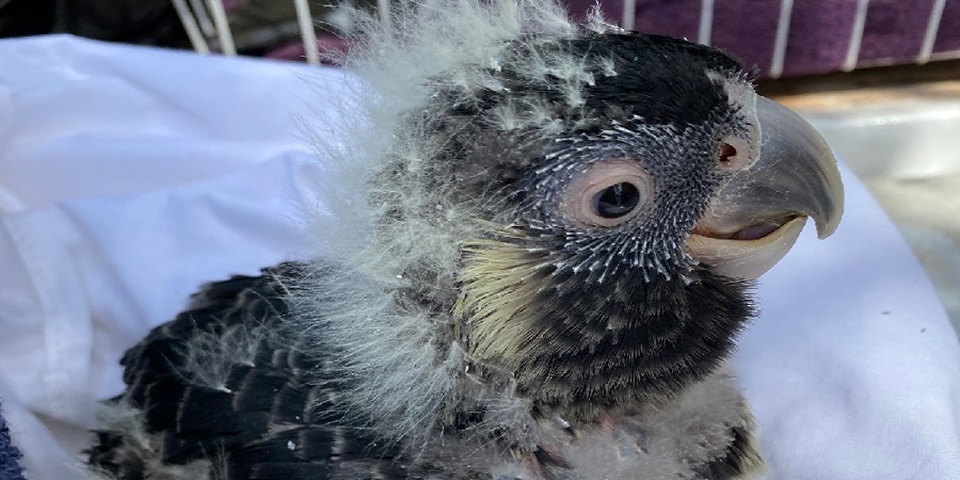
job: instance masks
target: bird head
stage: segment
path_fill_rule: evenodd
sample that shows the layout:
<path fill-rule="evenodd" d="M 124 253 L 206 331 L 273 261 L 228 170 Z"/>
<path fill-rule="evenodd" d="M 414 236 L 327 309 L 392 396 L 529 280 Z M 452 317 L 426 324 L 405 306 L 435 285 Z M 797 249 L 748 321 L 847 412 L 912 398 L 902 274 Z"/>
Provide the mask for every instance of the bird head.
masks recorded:
<path fill-rule="evenodd" d="M 480 363 L 508 369 L 517 379 L 520 389 L 545 409 L 558 409 L 570 418 L 588 419 L 617 406 L 668 396 L 714 370 L 731 350 L 734 337 L 752 313 L 744 282 L 762 274 L 788 252 L 808 216 L 813 218 L 823 236 L 832 233 L 841 215 L 842 189 L 834 159 L 820 137 L 797 115 L 756 94 L 736 61 L 714 50 L 665 37 L 632 33 L 609 33 L 517 46 L 510 61 L 496 72 L 499 84 L 470 104 L 453 104 L 450 144 L 458 167 L 449 178 L 465 201 L 487 206 L 475 238 L 463 238 L 455 315 L 463 347 Z M 533 83 L 524 69 L 545 59 L 550 68 Z M 531 114 L 551 119 L 546 133 L 540 125 L 524 128 L 523 116 Z"/>
<path fill-rule="evenodd" d="M 383 69 L 389 60 L 405 63 L 380 77 L 382 99 L 390 96 L 393 83 L 414 84 L 389 114 L 394 123 L 372 180 L 369 207 L 375 214 L 375 227 L 367 262 L 378 266 L 402 308 L 450 320 L 449 343 L 464 351 L 468 373 L 507 372 L 518 394 L 537 409 L 577 422 L 595 421 L 601 414 L 665 399 L 716 370 L 732 350 L 735 337 L 754 312 L 748 292 L 749 284 L 788 252 L 808 217 L 813 219 L 822 238 L 834 232 L 842 212 L 842 187 L 834 158 L 822 138 L 796 114 L 758 95 L 738 62 L 717 50 L 664 36 L 629 33 L 613 28 L 578 28 L 563 17 L 514 12 L 547 2 L 457 3 L 459 9 L 481 11 L 485 24 L 467 33 L 455 32 L 470 15 L 436 17 L 441 13 L 418 14 L 431 18 L 365 50 L 375 53 L 374 69 Z M 404 36 L 426 24 L 435 30 L 415 38 Z"/>

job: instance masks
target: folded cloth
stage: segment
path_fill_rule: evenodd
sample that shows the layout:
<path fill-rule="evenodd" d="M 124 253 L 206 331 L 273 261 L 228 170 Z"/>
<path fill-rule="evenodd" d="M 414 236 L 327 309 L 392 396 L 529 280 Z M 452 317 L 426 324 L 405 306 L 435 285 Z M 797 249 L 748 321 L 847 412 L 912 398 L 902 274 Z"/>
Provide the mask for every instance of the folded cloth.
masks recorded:
<path fill-rule="evenodd" d="M 338 70 L 289 63 L 225 58 L 54 37 L 0 41 L 0 333 L 0 390 L 15 445 L 21 449 L 26 473 L 33 480 L 79 480 L 80 450 L 89 444 L 97 400 L 116 396 L 123 388 L 118 358 L 153 326 L 171 319 L 201 283 L 256 272 L 259 267 L 323 254 L 325 236 L 302 227 L 313 212 L 324 210 L 313 194 L 328 181 L 308 138 L 349 119 L 335 116 L 350 78 Z M 758 422 L 762 447 L 770 466 L 766 480 L 936 480 L 960 478 L 960 347 L 928 280 L 893 226 L 860 182 L 846 169 L 847 214 L 835 236 L 819 242 L 809 227 L 789 256 L 760 280 L 756 293 L 762 312 L 746 333 L 733 360 Z"/>
<path fill-rule="evenodd" d="M 57 36 L 0 41 L 0 333 L 0 393 L 15 443 L 24 454 L 23 464 L 31 480 L 70 480 L 82 478 L 78 453 L 91 442 L 85 431 L 96 426 L 96 403 L 123 391 L 119 357 L 152 327 L 173 317 L 202 283 L 236 274 L 254 274 L 263 266 L 313 255 L 318 249 L 307 244 L 303 230 L 305 206 L 315 204 L 310 195 L 324 179 L 307 135 L 322 134 L 322 127 L 306 129 L 312 118 L 329 114 L 311 111 L 310 101 L 326 106 L 341 101 L 340 72 L 288 63 L 238 59 L 118 45 Z"/>

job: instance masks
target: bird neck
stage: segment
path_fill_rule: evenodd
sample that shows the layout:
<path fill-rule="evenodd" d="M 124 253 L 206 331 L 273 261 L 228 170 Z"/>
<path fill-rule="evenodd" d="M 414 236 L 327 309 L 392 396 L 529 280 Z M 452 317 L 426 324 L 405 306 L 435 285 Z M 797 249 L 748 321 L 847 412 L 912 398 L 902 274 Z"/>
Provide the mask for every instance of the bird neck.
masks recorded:
<path fill-rule="evenodd" d="M 490 358 L 491 349 L 483 347 L 482 342 L 468 342 L 467 353 L 511 370 L 516 381 L 518 394 L 532 402 L 536 414 L 559 418 L 574 425 L 597 421 L 601 414 L 629 413 L 645 406 L 669 399 L 686 387 L 715 371 L 731 351 L 735 337 L 753 313 L 744 282 L 721 277 L 704 270 L 692 272 L 693 283 L 682 279 L 645 281 L 642 275 L 620 275 L 603 283 L 569 282 L 578 287 L 569 289 L 542 289 L 530 301 L 530 305 L 503 318 L 513 324 L 498 333 L 512 335 L 517 339 L 508 356 Z"/>

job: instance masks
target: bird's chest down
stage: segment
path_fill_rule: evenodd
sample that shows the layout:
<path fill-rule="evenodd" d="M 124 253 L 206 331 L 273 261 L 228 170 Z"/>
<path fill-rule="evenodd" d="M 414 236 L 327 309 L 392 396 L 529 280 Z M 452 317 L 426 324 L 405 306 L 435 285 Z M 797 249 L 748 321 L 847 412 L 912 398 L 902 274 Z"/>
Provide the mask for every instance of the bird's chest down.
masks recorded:
<path fill-rule="evenodd" d="M 506 321 L 527 323 L 516 344 L 500 349 L 481 349 L 466 342 L 465 383 L 477 384 L 477 391 L 461 388 L 467 398 L 475 399 L 478 413 L 450 430 L 457 435 L 444 437 L 417 457 L 426 464 L 444 465 L 444 474 L 437 479 L 490 478 L 507 480 L 626 479 L 744 479 L 761 464 L 751 437 L 752 426 L 748 408 L 723 360 L 729 350 L 728 333 L 739 328 L 748 308 L 726 296 L 703 294 L 703 301 L 664 307 L 663 297 L 681 298 L 665 288 L 646 290 L 660 308 L 610 305 L 610 299 L 585 310 L 585 295 L 581 295 L 576 306 L 552 300 L 525 318 L 514 317 Z M 493 351 L 510 351 L 513 355 L 479 360 L 479 355 Z M 602 317 L 588 317 L 584 312 L 606 312 Z"/>
<path fill-rule="evenodd" d="M 624 416 L 603 416 L 593 423 L 577 427 L 547 412 L 535 413 L 529 417 L 513 413 L 514 425 L 498 430 L 499 438 L 491 438 L 487 426 L 469 426 L 453 435 L 443 435 L 428 442 L 422 450 L 410 456 L 409 472 L 419 471 L 412 478 L 439 480 L 493 479 L 498 480 L 581 480 L 612 479 L 663 480 L 696 479 L 717 480 L 750 479 L 760 472 L 762 464 L 752 438 L 752 422 L 746 403 L 726 369 L 721 369 L 669 399 Z M 512 414 L 501 412 L 491 412 L 506 416 Z M 505 420 L 493 418 L 492 422 Z"/>

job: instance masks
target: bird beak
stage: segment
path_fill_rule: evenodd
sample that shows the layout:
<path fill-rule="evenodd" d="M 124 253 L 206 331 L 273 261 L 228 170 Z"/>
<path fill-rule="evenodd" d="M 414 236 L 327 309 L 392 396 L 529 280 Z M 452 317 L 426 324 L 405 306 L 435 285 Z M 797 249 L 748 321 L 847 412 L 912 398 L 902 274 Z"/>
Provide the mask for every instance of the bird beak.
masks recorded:
<path fill-rule="evenodd" d="M 754 279 L 762 275 L 786 255 L 797 239 L 808 217 L 813 218 L 820 238 L 826 238 L 836 230 L 843 212 L 843 188 L 835 158 L 826 142 L 816 130 L 798 115 L 780 104 L 757 96 L 756 111 L 762 139 L 759 158 L 754 164 L 735 174 L 731 181 L 721 189 L 688 239 L 686 247 L 693 258 L 712 267 L 717 273 L 734 278 Z"/>

